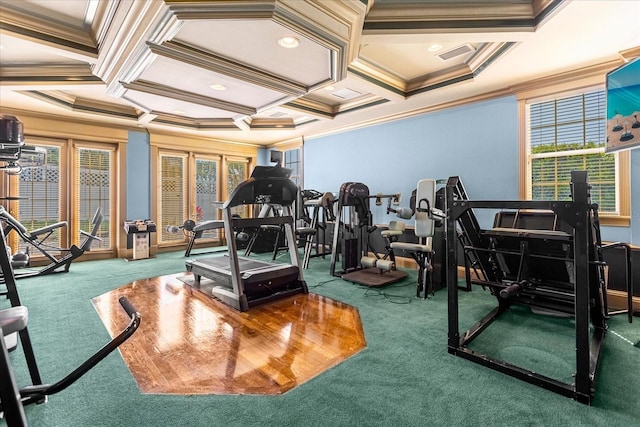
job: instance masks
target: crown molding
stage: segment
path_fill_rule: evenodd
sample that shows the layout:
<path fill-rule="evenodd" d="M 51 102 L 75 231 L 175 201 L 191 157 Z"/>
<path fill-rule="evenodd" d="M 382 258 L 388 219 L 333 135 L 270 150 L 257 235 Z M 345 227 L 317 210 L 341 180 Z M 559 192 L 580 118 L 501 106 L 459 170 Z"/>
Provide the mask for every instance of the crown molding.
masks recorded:
<path fill-rule="evenodd" d="M 483 94 L 454 101 L 443 103 L 428 107 L 413 110 L 364 121 L 334 129 L 329 130 L 308 135 L 305 135 L 305 139 L 314 139 L 327 136 L 334 134 L 350 131 L 371 126 L 378 125 L 394 121 L 413 117 L 428 113 L 436 112 L 456 107 L 475 103 L 510 95 L 513 95 L 511 91 L 507 90 L 501 90 Z M 275 142 L 272 145 L 278 144 L 280 142 Z"/>
<path fill-rule="evenodd" d="M 119 142 L 126 142 L 128 139 L 127 132 L 134 129 L 132 126 L 109 123 L 97 123 L 92 119 L 85 119 L 75 116 L 62 118 L 57 114 L 30 111 L 19 109 L 12 109 L 8 110 L 0 110 L 4 113 L 10 113 L 20 118 L 28 132 L 26 136 L 36 136 L 54 138 L 61 138 L 67 140 L 70 138 L 92 141 Z M 106 133 L 105 129 L 110 129 Z M 118 132 L 111 132 L 115 130 Z"/>
<path fill-rule="evenodd" d="M 98 48 L 90 32 L 80 27 L 58 23 L 44 17 L 26 13 L 19 8 L 20 2 L 12 3 L 2 2 L 0 6 L 0 31 L 5 34 L 26 40 L 38 42 L 65 52 L 70 57 L 88 62 L 94 62 L 98 56 Z"/>
<path fill-rule="evenodd" d="M 625 50 L 618 53 L 621 58 L 625 61 L 629 61 L 636 58 L 640 56 L 640 46 L 635 46 L 637 47 L 630 48 Z"/>
<path fill-rule="evenodd" d="M 307 93 L 308 88 L 301 84 L 293 82 L 263 71 L 258 70 L 246 64 L 242 64 L 233 60 L 216 55 L 207 53 L 191 47 L 175 42 L 166 42 L 160 45 L 149 42 L 147 45 L 152 53 L 160 56 L 189 64 L 234 78 L 246 81 L 255 85 L 282 93 L 289 96 L 299 97 Z"/>
<path fill-rule="evenodd" d="M 146 45 L 147 40 L 160 43 L 172 35 L 181 24 L 168 11 L 163 1 L 136 1 L 128 2 L 118 1 L 118 7 L 107 17 L 103 17 L 103 25 L 105 29 L 98 59 L 93 68 L 94 74 L 102 79 L 107 85 L 109 93 L 116 96 L 120 95 L 122 91 L 112 86 L 118 86 L 120 81 L 126 81 L 125 75 L 140 62 L 140 57 L 145 57 Z"/>
<path fill-rule="evenodd" d="M 138 119 L 139 113 L 134 109 L 129 107 L 76 97 L 60 91 L 41 91 L 30 90 L 26 91 L 18 91 L 22 94 L 65 109 L 70 111 L 102 115 L 120 119 L 132 120 L 134 121 Z"/>
<path fill-rule="evenodd" d="M 334 118 L 338 115 L 377 105 L 388 102 L 388 100 L 375 95 L 365 95 L 340 105 L 334 106 L 318 100 L 308 98 L 300 98 L 287 103 L 285 107 L 311 115 L 324 118 Z"/>
<path fill-rule="evenodd" d="M 151 123 L 175 126 L 197 130 L 240 130 L 235 124 L 232 119 L 195 119 L 187 117 L 169 114 L 162 112 L 151 111 L 151 112 L 155 117 Z"/>
<path fill-rule="evenodd" d="M 172 87 L 151 82 L 141 80 L 130 83 L 121 82 L 122 86 L 127 90 L 160 96 L 190 103 L 237 113 L 244 115 L 256 114 L 256 109 L 251 107 L 208 97 L 195 93 L 186 92 Z"/>
<path fill-rule="evenodd" d="M 569 87 L 576 89 L 579 87 L 587 87 L 605 83 L 605 75 L 610 71 L 624 63 L 622 60 L 613 60 L 604 62 L 589 66 L 528 81 L 518 85 L 514 85 L 510 86 L 510 90 L 517 95 L 518 100 L 533 98 L 543 95 L 547 96 L 551 96 L 555 93 L 565 91 Z"/>
<path fill-rule="evenodd" d="M 55 65 L 5 66 L 0 68 L 0 77 L 3 85 L 35 85 L 59 83 L 67 85 L 70 84 L 103 84 L 103 82 L 91 72 L 91 67 L 87 64 L 70 64 L 68 65 L 60 64 Z"/>
<path fill-rule="evenodd" d="M 568 2 L 564 0 L 535 0 L 527 2 L 515 0 L 511 2 L 436 2 L 427 4 L 418 2 L 412 3 L 389 3 L 375 4 L 367 15 L 363 31 L 363 35 L 384 34 L 427 33 L 444 32 L 533 31 L 546 16 Z"/>

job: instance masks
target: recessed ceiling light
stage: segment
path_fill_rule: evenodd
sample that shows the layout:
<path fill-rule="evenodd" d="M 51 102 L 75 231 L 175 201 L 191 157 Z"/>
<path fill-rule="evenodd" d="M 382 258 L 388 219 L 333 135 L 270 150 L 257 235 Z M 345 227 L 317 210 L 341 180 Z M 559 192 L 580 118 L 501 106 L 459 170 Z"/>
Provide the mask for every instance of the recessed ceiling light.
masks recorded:
<path fill-rule="evenodd" d="M 226 87 L 224 85 L 218 84 L 213 84 L 209 86 L 211 87 L 210 88 L 217 91 L 222 91 L 226 90 Z"/>
<path fill-rule="evenodd" d="M 324 89 L 328 91 L 332 91 L 335 90 L 335 87 L 330 85 L 331 86 L 326 86 Z"/>
<path fill-rule="evenodd" d="M 287 48 L 294 48 L 298 46 L 299 46 L 300 41 L 296 38 L 291 36 L 285 36 L 287 37 L 283 37 L 278 40 L 278 44 L 282 47 Z"/>
<path fill-rule="evenodd" d="M 442 49 L 442 45 L 438 43 L 432 43 L 428 48 L 427 50 L 430 52 L 435 52 L 441 49 Z"/>
<path fill-rule="evenodd" d="M 173 114 L 183 116 L 187 115 L 185 114 L 187 113 L 181 110 L 175 110 L 174 109 Z"/>

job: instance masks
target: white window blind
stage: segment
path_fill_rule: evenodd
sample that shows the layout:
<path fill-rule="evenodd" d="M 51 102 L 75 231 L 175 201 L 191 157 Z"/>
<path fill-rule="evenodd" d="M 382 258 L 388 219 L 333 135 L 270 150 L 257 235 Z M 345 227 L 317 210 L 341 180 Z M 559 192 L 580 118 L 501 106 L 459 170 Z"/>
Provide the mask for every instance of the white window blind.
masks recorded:
<path fill-rule="evenodd" d="M 25 168 L 19 176 L 18 193 L 20 197 L 17 219 L 30 231 L 61 221 L 60 214 L 61 192 L 60 177 L 60 147 L 39 145 L 46 150 L 47 162 L 41 166 Z M 47 239 L 47 243 L 52 248 L 61 246 L 62 232 L 67 232 L 63 228 L 59 228 Z M 28 245 L 19 239 L 17 247 L 21 251 L 25 251 Z"/>
<path fill-rule="evenodd" d="M 291 180 L 298 186 L 302 186 L 302 167 L 301 148 L 294 148 L 296 149 L 287 150 L 285 151 L 284 160 L 284 167 L 292 170 L 291 176 Z"/>
<path fill-rule="evenodd" d="M 605 94 L 603 89 L 571 96 L 538 102 L 534 102 L 528 105 L 528 166 L 529 170 L 528 195 L 531 200 L 569 200 L 571 195 L 570 188 L 570 171 L 575 170 L 586 170 L 591 188 L 591 198 L 593 203 L 598 203 L 600 212 L 614 214 L 619 212 L 619 191 L 616 178 L 618 165 L 617 155 L 604 153 L 606 140 L 605 111 Z"/>
<path fill-rule="evenodd" d="M 246 161 L 227 161 L 227 201 L 235 188 L 242 182 L 248 178 L 248 166 Z M 248 206 L 237 206 L 231 209 L 232 213 L 240 215 L 242 217 L 248 217 Z"/>
<path fill-rule="evenodd" d="M 188 215 L 187 194 L 186 165 L 186 156 L 163 154 L 160 155 L 160 182 L 159 207 L 160 243 L 179 242 L 183 241 L 184 237 L 182 233 L 168 233 L 165 227 L 170 226 L 182 225 Z"/>
<path fill-rule="evenodd" d="M 74 230 L 78 230 L 78 234 L 74 239 L 79 244 L 86 238 L 79 234 L 80 230 L 91 233 L 93 227 L 92 220 L 97 208 L 101 209 L 103 219 L 98 234 L 99 240 L 93 241 L 91 249 L 112 249 L 113 245 L 110 215 L 110 210 L 113 190 L 112 181 L 113 150 L 89 148 L 77 148 L 75 174 L 76 172 L 75 192 L 77 196 L 76 211 L 73 216 L 75 224 Z"/>
<path fill-rule="evenodd" d="M 196 191 L 195 189 L 196 207 L 195 218 L 196 222 L 218 219 L 218 214 L 219 210 L 214 204 L 218 199 L 218 181 L 217 177 L 218 171 L 218 161 L 196 158 L 195 163 Z M 219 230 L 208 230 L 203 233 L 203 238 L 217 238 Z"/>

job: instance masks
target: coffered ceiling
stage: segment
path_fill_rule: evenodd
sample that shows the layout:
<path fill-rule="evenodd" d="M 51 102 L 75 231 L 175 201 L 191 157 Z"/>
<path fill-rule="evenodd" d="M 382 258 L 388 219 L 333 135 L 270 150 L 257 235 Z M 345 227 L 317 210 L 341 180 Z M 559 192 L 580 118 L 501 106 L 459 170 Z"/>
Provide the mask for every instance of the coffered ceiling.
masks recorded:
<path fill-rule="evenodd" d="M 640 1 L 495 0 L 491 2 L 413 0 L 282 0 L 247 1 L 188 0 L 0 0 L 0 106 L 4 110 L 36 112 L 163 131 L 178 131 L 222 140 L 265 145 L 320 135 L 492 95 L 510 92 L 515 85 L 563 72 L 619 60 L 621 52 L 640 46 Z M 296 47 L 283 47 L 281 40 L 293 41 Z"/>

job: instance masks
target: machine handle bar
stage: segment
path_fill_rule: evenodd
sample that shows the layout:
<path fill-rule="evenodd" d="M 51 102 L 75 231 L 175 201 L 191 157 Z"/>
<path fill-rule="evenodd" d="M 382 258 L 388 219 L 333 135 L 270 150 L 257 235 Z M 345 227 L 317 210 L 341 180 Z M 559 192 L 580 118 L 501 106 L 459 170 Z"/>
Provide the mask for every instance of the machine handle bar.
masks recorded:
<path fill-rule="evenodd" d="M 119 303 L 130 318 L 129 322 L 125 329 L 99 350 L 81 365 L 64 378 L 56 383 L 48 385 L 36 385 L 28 386 L 20 390 L 20 393 L 24 404 L 34 403 L 40 401 L 47 396 L 62 391 L 72 384 L 91 369 L 133 335 L 140 325 L 141 319 L 141 315 L 125 296 L 119 298 Z"/>

